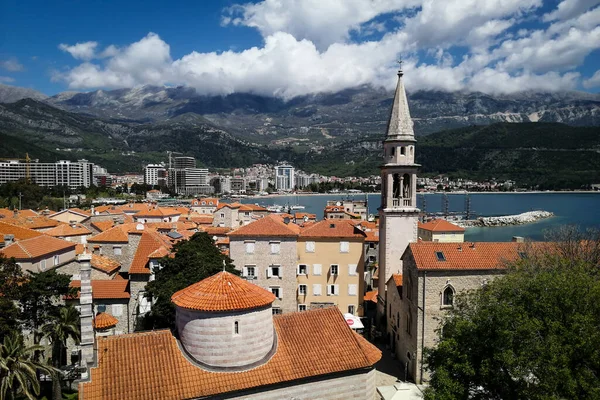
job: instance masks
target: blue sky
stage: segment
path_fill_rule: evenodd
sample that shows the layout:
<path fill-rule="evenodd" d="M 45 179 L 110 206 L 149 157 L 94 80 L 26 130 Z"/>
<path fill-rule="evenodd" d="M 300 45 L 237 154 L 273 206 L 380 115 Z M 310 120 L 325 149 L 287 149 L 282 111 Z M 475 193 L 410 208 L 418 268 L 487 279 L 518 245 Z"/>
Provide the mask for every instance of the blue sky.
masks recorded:
<path fill-rule="evenodd" d="M 29 87 L 51 95 L 66 90 L 84 91 L 146 85 L 187 85 L 201 93 L 224 94 L 235 92 L 251 92 L 287 97 L 322 91 L 334 91 L 361 84 L 390 87 L 394 81 L 395 60 L 401 56 L 405 61 L 406 81 L 409 89 L 471 90 L 507 93 L 523 90 L 573 90 L 600 91 L 600 0 L 390 0 L 265 0 L 252 3 L 228 1 L 61 1 L 57 2 L 3 0 L 0 4 L 0 83 Z"/>

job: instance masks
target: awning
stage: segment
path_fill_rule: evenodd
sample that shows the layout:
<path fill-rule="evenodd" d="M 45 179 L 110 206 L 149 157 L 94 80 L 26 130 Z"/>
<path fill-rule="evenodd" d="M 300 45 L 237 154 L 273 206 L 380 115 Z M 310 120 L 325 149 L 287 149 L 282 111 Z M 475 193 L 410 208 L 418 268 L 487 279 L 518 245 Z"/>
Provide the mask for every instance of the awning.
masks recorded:
<path fill-rule="evenodd" d="M 349 313 L 347 313 L 343 315 L 348 325 L 353 329 L 364 329 L 364 326 L 359 318 Z"/>

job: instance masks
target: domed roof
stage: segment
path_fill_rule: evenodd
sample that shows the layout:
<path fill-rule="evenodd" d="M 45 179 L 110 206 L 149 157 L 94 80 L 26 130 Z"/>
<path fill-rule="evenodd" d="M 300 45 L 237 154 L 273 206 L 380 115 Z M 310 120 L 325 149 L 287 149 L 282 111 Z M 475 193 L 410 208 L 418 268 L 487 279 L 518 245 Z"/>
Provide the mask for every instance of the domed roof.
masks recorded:
<path fill-rule="evenodd" d="M 177 306 L 189 309 L 203 311 L 230 311 L 250 309 L 266 306 L 272 303 L 275 299 L 274 294 L 231 273 L 223 271 L 177 292 L 171 298 L 172 302 Z"/>
<path fill-rule="evenodd" d="M 118 319 L 111 315 L 111 314 L 104 312 L 102 312 L 97 314 L 93 322 L 93 325 L 95 329 L 106 329 L 114 326 L 118 323 Z"/>

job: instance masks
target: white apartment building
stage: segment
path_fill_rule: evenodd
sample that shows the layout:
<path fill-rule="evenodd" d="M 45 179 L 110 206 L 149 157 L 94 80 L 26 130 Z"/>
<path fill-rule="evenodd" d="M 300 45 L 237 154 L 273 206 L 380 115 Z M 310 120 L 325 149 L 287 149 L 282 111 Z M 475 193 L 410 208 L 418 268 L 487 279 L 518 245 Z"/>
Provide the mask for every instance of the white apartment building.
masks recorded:
<path fill-rule="evenodd" d="M 166 180 L 167 172 L 164 164 L 148 164 L 144 169 L 144 183 L 148 185 L 157 186 L 162 186 L 166 184 Z"/>
<path fill-rule="evenodd" d="M 41 163 L 34 161 L 27 163 L 16 160 L 9 160 L 0 162 L 0 184 L 12 181 L 29 178 L 31 182 L 41 186 L 51 186 L 64 185 L 74 189 L 82 186 L 87 187 L 93 185 L 93 174 L 94 164 L 85 159 L 81 159 L 76 162 L 62 160 L 55 163 Z"/>
<path fill-rule="evenodd" d="M 293 191 L 295 186 L 295 170 L 293 166 L 287 165 L 280 165 L 275 167 L 275 183 L 277 191 Z"/>

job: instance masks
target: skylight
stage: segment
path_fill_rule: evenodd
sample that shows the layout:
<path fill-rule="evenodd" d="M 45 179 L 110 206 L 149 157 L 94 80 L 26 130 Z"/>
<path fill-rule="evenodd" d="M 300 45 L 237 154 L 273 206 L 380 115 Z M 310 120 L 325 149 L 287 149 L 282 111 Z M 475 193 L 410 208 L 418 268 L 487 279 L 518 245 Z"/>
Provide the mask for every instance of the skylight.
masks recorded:
<path fill-rule="evenodd" d="M 435 253 L 438 261 L 446 261 L 446 259 L 444 253 L 440 251 L 439 251 Z"/>

